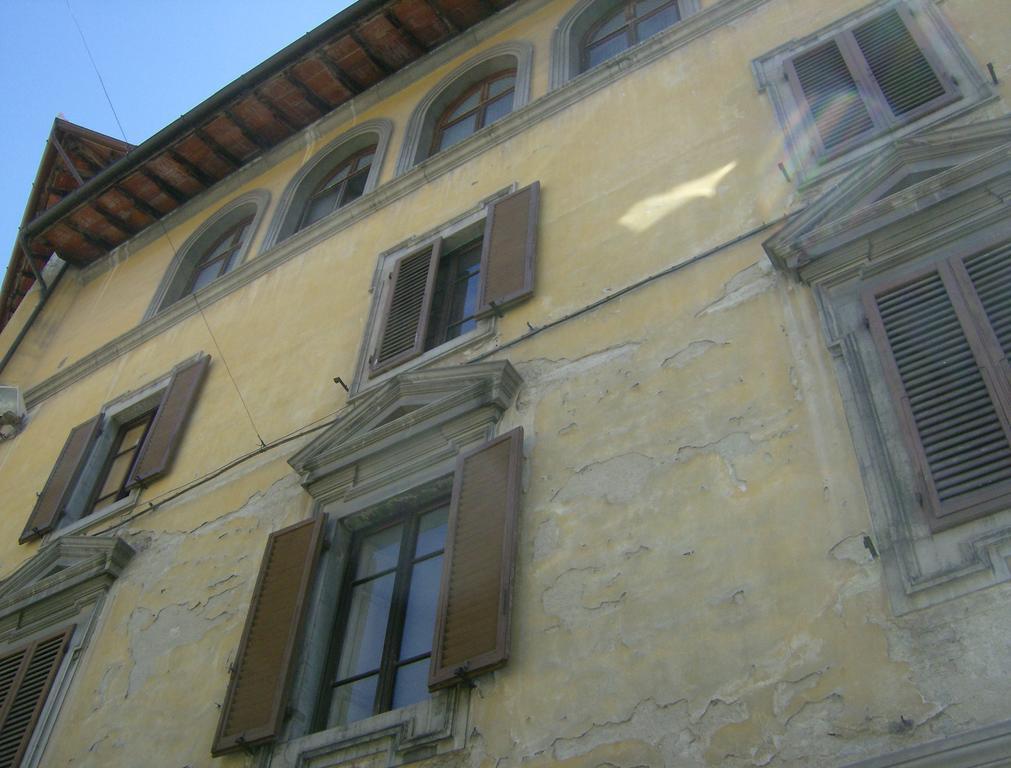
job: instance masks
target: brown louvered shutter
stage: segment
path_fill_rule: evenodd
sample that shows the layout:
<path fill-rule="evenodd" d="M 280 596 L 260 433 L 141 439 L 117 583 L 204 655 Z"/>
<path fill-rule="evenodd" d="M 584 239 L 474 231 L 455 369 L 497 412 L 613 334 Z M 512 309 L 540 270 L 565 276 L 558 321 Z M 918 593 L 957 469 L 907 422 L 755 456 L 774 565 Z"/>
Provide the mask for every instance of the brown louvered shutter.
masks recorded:
<path fill-rule="evenodd" d="M 995 357 L 1002 362 L 997 366 L 1007 374 L 1011 369 L 1011 246 L 1006 246 L 995 250 L 978 254 L 965 259 L 963 263 L 975 296 L 981 309 L 980 320 L 993 334 Z"/>
<path fill-rule="evenodd" d="M 937 108 L 945 98 L 954 96 L 928 58 L 929 47 L 919 45 L 912 32 L 916 27 L 904 12 L 891 10 L 855 28 L 852 35 L 876 85 L 893 116 L 899 119 L 911 118 L 915 112 Z"/>
<path fill-rule="evenodd" d="M 68 437 L 42 491 L 38 497 L 35 506 L 19 539 L 19 543 L 24 543 L 40 537 L 54 528 L 63 512 L 78 482 L 82 469 L 101 430 L 101 416 L 97 416 L 74 428 Z"/>
<path fill-rule="evenodd" d="M 424 346 L 442 243 L 441 237 L 424 250 L 408 255 L 398 261 L 389 278 L 391 283 L 383 311 L 378 341 L 370 362 L 370 373 L 374 375 L 390 369 L 419 355 L 424 350 Z"/>
<path fill-rule="evenodd" d="M 171 465 L 209 363 L 209 357 L 205 355 L 194 362 L 178 367 L 172 375 L 138 456 L 128 487 L 149 482 L 167 472 Z"/>
<path fill-rule="evenodd" d="M 0 768 L 14 768 L 19 765 L 28 745 L 65 652 L 74 627 L 70 627 L 53 636 L 30 643 L 25 647 L 0 659 Z"/>
<path fill-rule="evenodd" d="M 923 504 L 933 531 L 941 530 L 989 512 L 1006 503 L 1011 490 L 1011 428 L 1007 414 L 1007 374 L 996 368 L 972 306 L 975 300 L 962 289 L 950 263 L 945 262 L 900 283 L 869 290 L 864 296 L 872 332 L 881 352 L 890 389 L 898 405 L 910 451 L 918 469 Z M 1008 299 L 1000 298 L 1006 312 Z"/>
<path fill-rule="evenodd" d="M 306 604 L 322 543 L 323 517 L 316 517 L 270 534 L 237 653 L 212 750 L 214 756 L 274 740 L 281 726 L 290 682 L 292 662 L 300 638 Z"/>
<path fill-rule="evenodd" d="M 459 457 L 454 478 L 449 520 L 448 535 L 437 614 L 428 687 L 433 690 L 453 684 L 464 676 L 476 675 L 502 666 L 509 656 L 509 633 L 520 489 L 523 431 L 517 428 Z"/>
<path fill-rule="evenodd" d="M 485 315 L 529 297 L 533 292 L 540 199 L 540 183 L 534 183 L 513 193 L 491 205 L 486 222 L 482 250 L 479 316 Z"/>
<path fill-rule="evenodd" d="M 822 147 L 822 154 L 828 153 L 874 131 L 875 125 L 856 81 L 837 40 L 831 40 L 787 62 L 786 72 L 796 92 L 807 105 Z"/>

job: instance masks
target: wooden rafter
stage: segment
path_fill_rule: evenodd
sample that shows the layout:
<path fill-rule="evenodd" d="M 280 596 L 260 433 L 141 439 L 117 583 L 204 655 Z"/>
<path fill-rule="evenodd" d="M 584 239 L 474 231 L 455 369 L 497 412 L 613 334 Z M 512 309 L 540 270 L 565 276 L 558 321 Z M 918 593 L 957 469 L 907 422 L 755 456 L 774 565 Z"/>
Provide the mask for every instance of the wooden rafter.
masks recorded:
<path fill-rule="evenodd" d="M 169 149 L 164 155 L 177 165 L 181 167 L 198 183 L 205 187 L 210 187 L 219 180 L 204 171 L 191 161 L 175 149 Z"/>
<path fill-rule="evenodd" d="M 321 98 L 305 84 L 303 83 L 293 71 L 289 70 L 284 73 L 285 80 L 303 95 L 310 104 L 322 115 L 329 113 L 334 107 Z"/>
<path fill-rule="evenodd" d="M 211 136 L 202 128 L 198 128 L 194 130 L 194 134 L 208 149 L 213 154 L 220 160 L 231 166 L 233 170 L 241 166 L 242 162 L 239 158 L 230 152 Z"/>
<path fill-rule="evenodd" d="M 334 79 L 338 81 L 347 90 L 355 96 L 364 90 L 363 86 L 354 79 L 340 67 L 321 49 L 315 53 L 316 59 L 324 66 Z"/>
<path fill-rule="evenodd" d="M 184 193 L 173 186 L 154 172 L 155 171 L 149 166 L 138 169 L 138 173 L 157 187 L 163 193 L 174 200 L 178 204 L 185 202 L 188 198 Z"/>
<path fill-rule="evenodd" d="M 391 74 L 392 70 L 388 64 L 381 60 L 368 44 L 356 31 L 352 29 L 348 33 L 351 38 L 362 51 L 371 63 L 385 76 Z"/>
<path fill-rule="evenodd" d="M 449 18 L 443 9 L 439 0 L 424 0 L 425 4 L 430 8 L 440 21 L 446 28 L 447 32 L 454 35 L 458 33 L 459 29 L 455 23 Z"/>
<path fill-rule="evenodd" d="M 270 112 L 274 119 L 278 121 L 286 130 L 290 134 L 295 132 L 300 129 L 290 121 L 273 101 L 270 97 L 256 90 L 252 90 L 252 95 L 262 106 Z"/>
<path fill-rule="evenodd" d="M 224 112 L 225 117 L 232 122 L 235 126 L 242 134 L 246 140 L 261 150 L 268 149 L 271 145 L 262 137 L 253 131 L 250 126 L 230 109 L 226 109 Z"/>
<path fill-rule="evenodd" d="M 385 10 L 382 15 L 385 20 L 402 36 L 407 40 L 409 44 L 423 54 L 428 52 L 431 48 L 423 42 L 390 10 Z"/>

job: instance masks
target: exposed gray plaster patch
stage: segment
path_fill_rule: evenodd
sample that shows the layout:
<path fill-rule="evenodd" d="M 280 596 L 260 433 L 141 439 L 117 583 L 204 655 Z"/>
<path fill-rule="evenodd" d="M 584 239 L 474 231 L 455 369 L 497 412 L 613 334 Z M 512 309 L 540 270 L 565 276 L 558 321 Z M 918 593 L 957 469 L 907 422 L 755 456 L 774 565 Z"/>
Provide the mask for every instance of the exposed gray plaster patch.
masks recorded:
<path fill-rule="evenodd" d="M 687 727 L 687 703 L 682 699 L 669 704 L 659 705 L 651 698 L 638 703 L 624 719 L 599 723 L 594 723 L 577 737 L 557 737 L 552 744 L 552 752 L 555 759 L 564 760 L 583 755 L 600 746 L 612 743 L 636 738 L 648 744 L 655 743 L 659 734 L 669 732 L 673 727 L 679 731 Z"/>
<path fill-rule="evenodd" d="M 640 494 L 649 477 L 663 462 L 640 453 L 627 453 L 598 462 L 594 462 L 581 467 L 555 494 L 552 500 L 568 501 L 581 497 L 604 498 L 609 504 L 625 504 Z"/>
<path fill-rule="evenodd" d="M 538 525 L 535 535 L 534 542 L 534 555 L 533 557 L 534 561 L 542 559 L 550 554 L 556 549 L 558 544 L 559 532 L 557 524 L 553 518 L 544 521 Z"/>
<path fill-rule="evenodd" d="M 747 479 L 740 476 L 736 460 L 753 453 L 758 446 L 746 432 L 733 432 L 713 442 L 698 446 L 688 445 L 679 448 L 675 459 L 677 463 L 687 462 L 701 454 L 715 454 L 720 457 L 726 466 L 732 482 L 742 492 L 747 490 Z"/>
<path fill-rule="evenodd" d="M 728 346 L 730 342 L 718 342 L 707 339 L 692 342 L 687 346 L 679 350 L 662 361 L 661 367 L 668 367 L 672 366 L 679 369 L 686 367 L 689 363 L 705 354 L 713 348 L 719 346 Z"/>
<path fill-rule="evenodd" d="M 725 285 L 722 294 L 697 312 L 695 316 L 700 317 L 710 313 L 726 310 L 742 303 L 773 288 L 776 282 L 776 276 L 771 263 L 767 258 L 763 257 L 759 262 L 735 274 Z"/>
<path fill-rule="evenodd" d="M 874 562 L 870 552 L 864 543 L 865 533 L 861 533 L 847 537 L 838 542 L 830 548 L 829 554 L 839 560 L 847 560 L 862 565 L 866 565 Z"/>

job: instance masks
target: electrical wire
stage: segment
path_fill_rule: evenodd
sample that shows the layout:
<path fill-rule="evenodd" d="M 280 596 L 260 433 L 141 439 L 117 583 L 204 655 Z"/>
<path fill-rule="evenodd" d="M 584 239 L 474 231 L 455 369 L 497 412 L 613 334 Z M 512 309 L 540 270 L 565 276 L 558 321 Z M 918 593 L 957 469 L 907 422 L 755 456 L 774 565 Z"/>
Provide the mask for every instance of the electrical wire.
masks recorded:
<path fill-rule="evenodd" d="M 77 19 L 70 5 L 70 0 L 65 0 L 68 12 L 79 34 L 85 50 L 95 72 L 106 98 L 108 104 L 125 142 L 129 143 L 124 129 L 99 69 L 88 44 L 82 28 Z"/>

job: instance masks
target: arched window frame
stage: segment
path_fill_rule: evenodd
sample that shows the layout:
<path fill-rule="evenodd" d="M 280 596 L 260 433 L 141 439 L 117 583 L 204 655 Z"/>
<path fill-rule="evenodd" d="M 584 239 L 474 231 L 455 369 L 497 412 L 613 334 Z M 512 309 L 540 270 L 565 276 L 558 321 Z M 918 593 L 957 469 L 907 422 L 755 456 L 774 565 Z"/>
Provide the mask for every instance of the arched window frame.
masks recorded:
<path fill-rule="evenodd" d="M 514 41 L 487 49 L 469 60 L 442 79 L 416 107 L 409 120 L 405 134 L 404 144 L 397 162 L 396 175 L 401 175 L 433 155 L 432 150 L 437 123 L 449 107 L 476 84 L 485 80 L 494 74 L 512 69 L 516 71 L 512 113 L 529 103 L 533 45 L 524 41 Z"/>
<path fill-rule="evenodd" d="M 312 159 L 305 163 L 289 183 L 282 195 L 276 212 L 264 238 L 262 250 L 266 250 L 283 241 L 300 231 L 316 225 L 319 221 L 305 227 L 300 226 L 309 201 L 321 184 L 343 163 L 369 146 L 375 146 L 375 152 L 363 192 L 357 199 L 364 197 L 376 188 L 388 148 L 394 124 L 388 119 L 378 119 L 364 122 L 339 136 L 321 149 Z M 320 220 L 324 220 L 332 216 L 333 212 Z"/>
<path fill-rule="evenodd" d="M 231 201 L 205 222 L 184 242 L 175 255 L 150 306 L 146 317 L 150 317 L 166 309 L 191 293 L 193 279 L 204 257 L 232 230 L 243 221 L 249 219 L 249 223 L 243 232 L 237 247 L 229 257 L 230 265 L 226 272 L 234 271 L 246 260 L 252 243 L 269 202 L 270 196 L 266 190 L 256 190 Z M 218 277 L 200 291 L 217 282 Z"/>
<path fill-rule="evenodd" d="M 515 87 L 516 69 L 507 69 L 490 74 L 470 86 L 465 90 L 444 109 L 436 121 L 429 151 L 429 157 L 442 150 L 441 144 L 447 128 L 461 122 L 468 116 L 474 116 L 477 125 L 471 135 L 487 125 L 487 113 L 490 106 L 508 94 L 512 96 L 515 105 Z M 476 93 L 479 95 L 477 105 L 460 116 L 454 117 L 454 112 Z M 490 91 L 493 84 L 508 78 L 512 79 L 513 85 L 505 92 L 492 95 Z"/>
<path fill-rule="evenodd" d="M 550 86 L 552 90 L 561 86 L 578 75 L 590 70 L 584 67 L 584 44 L 592 29 L 611 14 L 620 6 L 625 5 L 628 0 L 580 0 L 562 17 L 553 34 L 551 50 L 552 54 L 550 77 Z M 674 24 L 679 24 L 700 10 L 700 0 L 678 0 L 680 20 Z M 644 41 L 639 39 L 634 45 L 639 45 Z M 618 57 L 627 52 L 627 48 Z M 664 30 L 656 34 L 663 34 Z"/>

